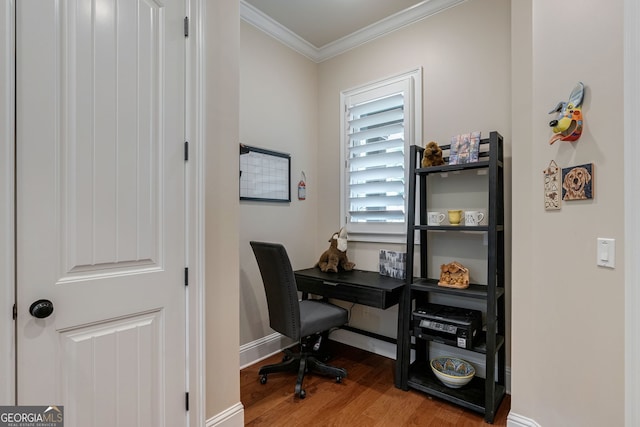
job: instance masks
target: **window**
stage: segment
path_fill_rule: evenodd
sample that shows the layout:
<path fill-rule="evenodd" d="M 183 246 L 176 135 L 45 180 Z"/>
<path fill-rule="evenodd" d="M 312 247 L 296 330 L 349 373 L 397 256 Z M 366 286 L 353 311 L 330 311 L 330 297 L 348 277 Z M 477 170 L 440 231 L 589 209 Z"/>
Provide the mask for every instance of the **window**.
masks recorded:
<path fill-rule="evenodd" d="M 343 168 L 341 176 L 342 191 L 341 204 L 341 215 L 352 240 L 403 242 L 406 231 L 406 197 L 408 146 L 421 140 L 421 105 L 422 83 L 421 68 L 404 74 L 346 91 L 341 92 L 341 102 L 344 115 L 341 131 L 341 141 Z"/>

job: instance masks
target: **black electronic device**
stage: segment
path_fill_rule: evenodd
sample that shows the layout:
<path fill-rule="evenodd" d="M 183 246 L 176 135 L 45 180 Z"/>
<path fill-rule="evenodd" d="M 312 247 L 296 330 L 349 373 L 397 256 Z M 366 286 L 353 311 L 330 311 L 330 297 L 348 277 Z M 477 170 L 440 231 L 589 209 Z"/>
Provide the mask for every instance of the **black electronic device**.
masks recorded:
<path fill-rule="evenodd" d="M 482 329 L 482 311 L 476 310 L 430 303 L 416 309 L 413 313 L 414 335 L 419 338 L 442 342 L 449 345 L 453 345 L 462 348 L 469 349 L 473 348 L 474 342 Z"/>

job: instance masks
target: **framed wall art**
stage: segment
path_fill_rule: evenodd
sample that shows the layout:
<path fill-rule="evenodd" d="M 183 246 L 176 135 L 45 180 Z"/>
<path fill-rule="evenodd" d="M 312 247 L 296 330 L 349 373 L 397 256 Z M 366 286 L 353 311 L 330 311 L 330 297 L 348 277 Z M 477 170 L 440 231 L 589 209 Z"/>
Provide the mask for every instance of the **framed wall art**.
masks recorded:
<path fill-rule="evenodd" d="M 552 159 L 549 165 L 543 172 L 544 178 L 544 204 L 545 210 L 557 210 L 561 209 L 561 170 L 553 159 Z"/>
<path fill-rule="evenodd" d="M 241 144 L 240 149 L 240 200 L 247 200 L 271 202 L 291 202 L 291 158 L 288 154 Z"/>
<path fill-rule="evenodd" d="M 593 163 L 590 163 L 577 166 L 562 168 L 562 200 L 566 201 L 579 200 L 585 200 L 592 199 L 594 194 L 594 167 Z"/>

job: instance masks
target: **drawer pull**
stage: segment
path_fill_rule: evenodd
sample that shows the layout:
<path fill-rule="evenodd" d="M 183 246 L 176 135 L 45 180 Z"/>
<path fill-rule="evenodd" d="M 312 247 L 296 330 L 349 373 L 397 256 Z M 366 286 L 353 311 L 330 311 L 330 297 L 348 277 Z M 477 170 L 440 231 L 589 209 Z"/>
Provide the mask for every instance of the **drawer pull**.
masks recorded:
<path fill-rule="evenodd" d="M 337 286 L 340 284 L 333 282 L 331 282 L 323 281 L 323 284 L 331 286 Z"/>

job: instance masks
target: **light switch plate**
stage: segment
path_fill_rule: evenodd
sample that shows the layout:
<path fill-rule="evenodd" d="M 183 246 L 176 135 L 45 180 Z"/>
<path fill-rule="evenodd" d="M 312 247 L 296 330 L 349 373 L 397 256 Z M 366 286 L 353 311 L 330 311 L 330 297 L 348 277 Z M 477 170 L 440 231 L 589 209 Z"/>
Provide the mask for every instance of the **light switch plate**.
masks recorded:
<path fill-rule="evenodd" d="M 610 268 L 615 268 L 615 239 L 607 238 L 597 238 L 597 265 Z"/>

